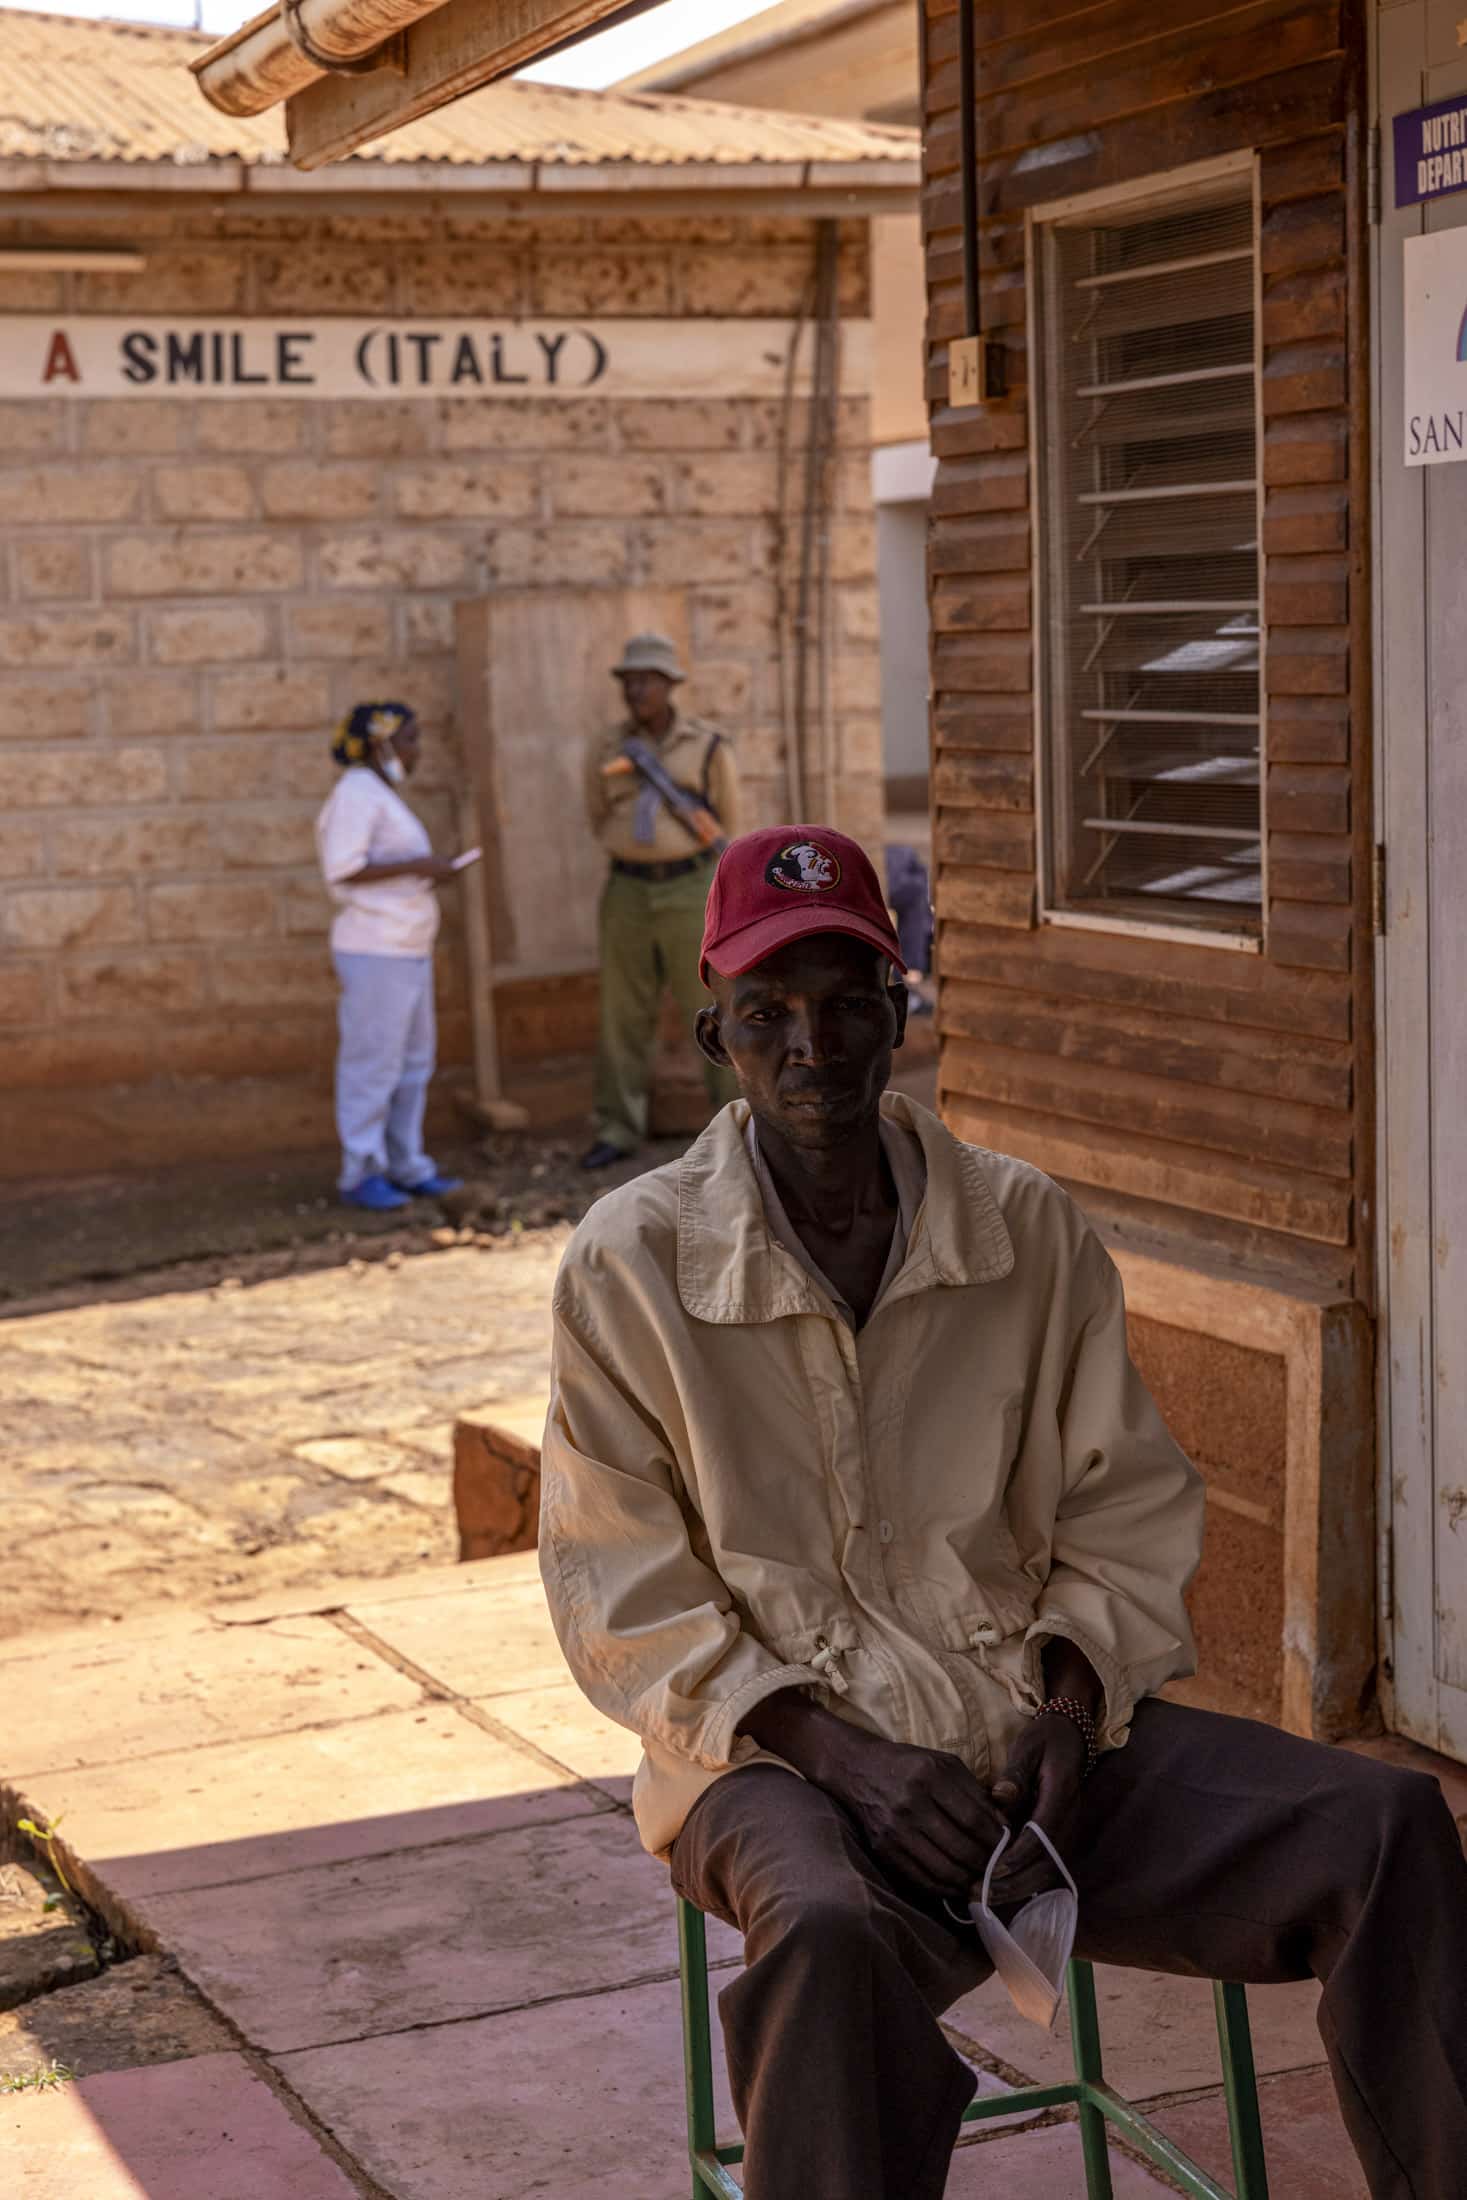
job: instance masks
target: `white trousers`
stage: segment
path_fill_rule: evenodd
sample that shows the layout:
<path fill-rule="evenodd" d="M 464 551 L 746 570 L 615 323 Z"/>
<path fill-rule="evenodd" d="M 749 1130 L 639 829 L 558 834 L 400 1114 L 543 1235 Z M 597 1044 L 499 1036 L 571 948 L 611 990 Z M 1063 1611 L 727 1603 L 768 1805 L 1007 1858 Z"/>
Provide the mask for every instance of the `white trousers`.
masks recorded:
<path fill-rule="evenodd" d="M 370 1175 L 381 1174 L 406 1187 L 421 1183 L 435 1173 L 434 1161 L 423 1151 L 422 1137 L 427 1090 L 437 1057 L 432 958 L 337 952 L 332 957 L 340 983 L 335 1097 L 336 1119 L 342 1155 L 339 1189 L 349 1191 Z"/>

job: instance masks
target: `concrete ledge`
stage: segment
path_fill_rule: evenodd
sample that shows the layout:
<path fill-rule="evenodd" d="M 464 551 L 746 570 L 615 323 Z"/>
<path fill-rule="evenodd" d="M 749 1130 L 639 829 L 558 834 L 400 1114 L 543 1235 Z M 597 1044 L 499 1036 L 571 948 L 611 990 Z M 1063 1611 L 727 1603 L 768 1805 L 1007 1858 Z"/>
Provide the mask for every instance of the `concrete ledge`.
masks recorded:
<path fill-rule="evenodd" d="M 485 1413 L 462 1416 L 455 1422 L 453 1490 L 462 1562 L 533 1550 L 537 1542 L 540 1483 L 540 1444 L 548 1401 L 539 1396 L 505 1401 Z"/>
<path fill-rule="evenodd" d="M 1132 1320 L 1190 1336 L 1201 1347 L 1219 1345 L 1281 1361 L 1284 1381 L 1280 1424 L 1269 1445 L 1283 1465 L 1272 1490 L 1249 1486 L 1226 1457 L 1211 1467 L 1204 1434 L 1189 1426 L 1196 1399 L 1167 1395 L 1167 1386 L 1152 1378 L 1160 1406 L 1207 1473 L 1214 1530 L 1234 1521 L 1273 1534 L 1282 1570 L 1282 1613 L 1277 1640 L 1267 1647 L 1279 1670 L 1278 1723 L 1293 1733 L 1328 1742 L 1359 1734 L 1372 1720 L 1376 1660 L 1373 1354 L 1370 1319 L 1356 1302 L 1323 1302 L 1205 1273 L 1114 1248 Z M 1228 1620 L 1241 1639 L 1257 1618 L 1241 1581 Z"/>

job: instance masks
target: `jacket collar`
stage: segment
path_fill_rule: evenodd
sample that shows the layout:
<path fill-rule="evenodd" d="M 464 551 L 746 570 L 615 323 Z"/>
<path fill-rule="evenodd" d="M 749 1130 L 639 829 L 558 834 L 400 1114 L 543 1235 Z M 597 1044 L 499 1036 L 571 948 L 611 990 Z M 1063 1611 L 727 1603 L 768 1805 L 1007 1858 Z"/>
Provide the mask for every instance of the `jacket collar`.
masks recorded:
<path fill-rule="evenodd" d="M 724 1109 L 684 1157 L 678 1172 L 678 1288 L 686 1312 L 703 1321 L 727 1324 L 755 1323 L 801 1313 L 828 1313 L 828 1307 L 800 1265 L 772 1241 L 743 1135 L 750 1111 L 741 1100 Z M 902 1094 L 886 1094 L 881 1113 L 915 1134 L 924 1148 L 928 1191 L 911 1234 L 906 1262 L 883 1303 L 925 1288 L 966 1286 L 998 1280 L 1011 1272 L 1015 1258 L 1010 1236 L 977 1150 L 961 1144 L 932 1113 Z"/>

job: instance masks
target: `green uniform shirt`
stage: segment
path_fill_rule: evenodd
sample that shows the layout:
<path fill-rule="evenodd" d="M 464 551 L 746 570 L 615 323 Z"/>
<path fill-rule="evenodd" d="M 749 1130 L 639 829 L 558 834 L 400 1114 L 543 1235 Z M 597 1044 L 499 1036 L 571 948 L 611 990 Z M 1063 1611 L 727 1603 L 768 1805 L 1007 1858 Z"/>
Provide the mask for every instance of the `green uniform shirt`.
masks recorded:
<path fill-rule="evenodd" d="M 642 780 L 634 771 L 606 774 L 602 766 L 614 759 L 628 734 L 638 730 L 626 722 L 593 735 L 586 748 L 585 791 L 588 816 L 594 835 L 609 856 L 633 863 L 660 863 L 685 859 L 699 852 L 699 843 L 661 800 L 657 802 L 650 841 L 636 838 L 636 815 Z M 672 778 L 715 811 L 724 834 L 732 838 L 739 830 L 737 773 L 730 744 L 710 723 L 695 717 L 676 714 L 667 733 L 652 744 Z"/>

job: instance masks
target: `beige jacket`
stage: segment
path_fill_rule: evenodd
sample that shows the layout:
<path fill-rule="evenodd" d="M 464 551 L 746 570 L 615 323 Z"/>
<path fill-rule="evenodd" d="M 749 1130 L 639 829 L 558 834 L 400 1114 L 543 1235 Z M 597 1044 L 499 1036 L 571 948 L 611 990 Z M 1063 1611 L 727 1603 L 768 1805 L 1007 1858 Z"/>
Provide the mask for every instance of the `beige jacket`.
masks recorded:
<path fill-rule="evenodd" d="M 800 1264 L 771 1240 L 743 1136 L 745 1103 L 724 1110 L 685 1158 L 603 1198 L 570 1243 L 556 1287 L 552 1398 L 543 1451 L 541 1565 L 554 1622 L 570 1666 L 589 1698 L 644 1741 L 633 1806 L 646 1847 L 665 1854 L 696 1797 L 719 1775 L 762 1754 L 734 1728 L 762 1697 L 792 1685 L 818 1690 L 835 1711 L 880 1734 L 957 1753 L 981 1779 L 1000 1767 L 1016 1732 L 1041 1699 L 1040 1650 L 1053 1635 L 1072 1638 L 1104 1681 L 1104 1745 L 1122 1745 L 1135 1701 L 1194 1666 L 1183 1596 L 1201 1553 L 1203 1491 L 1128 1359 L 1121 1285 L 1111 1260 L 1068 1196 L 1027 1164 L 958 1143 L 928 1111 L 890 1094 L 882 1107 L 922 1141 L 928 1185 L 901 1270 L 865 1325 L 854 1333 Z"/>
<path fill-rule="evenodd" d="M 625 721 L 590 738 L 584 756 L 584 789 L 588 819 L 596 838 L 608 855 L 625 861 L 647 863 L 684 860 L 699 853 L 699 843 L 660 801 L 655 806 L 652 841 L 637 841 L 635 827 L 637 801 L 642 782 L 634 772 L 607 775 L 602 767 L 616 756 L 631 727 Z M 675 780 L 702 801 L 706 771 L 707 797 L 727 838 L 740 831 L 737 774 L 730 742 L 704 719 L 678 714 L 663 740 L 653 743 L 663 764 Z"/>

